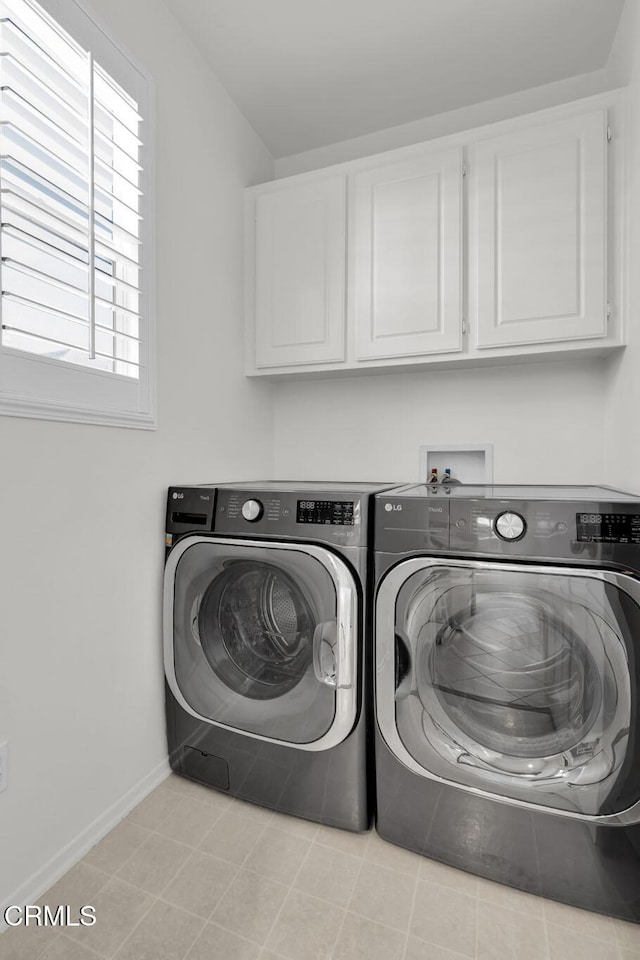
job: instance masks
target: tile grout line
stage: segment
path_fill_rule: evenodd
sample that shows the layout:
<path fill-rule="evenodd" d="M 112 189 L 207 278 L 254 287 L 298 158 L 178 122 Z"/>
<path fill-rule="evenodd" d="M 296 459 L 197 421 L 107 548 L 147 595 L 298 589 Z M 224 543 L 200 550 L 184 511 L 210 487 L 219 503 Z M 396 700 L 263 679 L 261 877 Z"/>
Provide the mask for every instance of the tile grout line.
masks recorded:
<path fill-rule="evenodd" d="M 195 800 L 193 801 L 206 809 L 210 807 L 211 811 L 217 811 L 217 816 L 213 819 L 204 836 L 206 837 L 211 830 L 216 826 L 228 810 L 218 810 L 214 804 L 209 805 L 205 802 Z M 202 849 L 182 840 L 176 840 L 175 838 L 161 832 L 159 828 L 172 813 L 170 813 L 158 824 L 156 828 L 152 828 L 152 832 L 170 841 L 183 844 L 193 850 L 199 850 L 203 853 Z M 181 797 L 182 800 L 193 799 L 186 797 Z"/>
<path fill-rule="evenodd" d="M 480 915 L 480 898 L 476 894 L 475 926 L 476 926 L 475 932 L 474 945 L 474 958 L 478 958 L 479 944 L 479 937 Z M 477 888 L 479 891 L 479 886 Z M 548 948 L 547 951 L 548 954 Z"/>
<path fill-rule="evenodd" d="M 116 871 L 108 870 L 90 863 L 85 864 L 102 876 L 102 882 L 96 895 L 104 890 L 112 880 L 118 881 L 150 897 L 150 902 L 130 932 L 116 948 L 116 956 L 120 955 L 125 946 L 155 905 L 170 906 L 201 922 L 201 928 L 186 952 L 190 952 L 208 923 L 216 924 L 224 929 L 228 929 L 211 918 L 216 907 L 237 876 L 239 871 L 243 869 L 268 882 L 269 877 L 245 866 L 249 857 L 270 826 L 281 832 L 308 840 L 309 846 L 290 884 L 281 884 L 288 887 L 283 903 L 278 911 L 262 945 L 237 934 L 242 939 L 258 947 L 260 958 L 268 951 L 267 941 L 273 930 L 315 845 L 319 848 L 331 850 L 358 859 L 357 854 L 349 853 L 327 842 L 320 826 L 316 828 L 316 832 L 310 839 L 297 834 L 295 830 L 287 827 L 286 822 L 278 823 L 280 812 L 267 808 L 258 808 L 261 815 L 266 811 L 266 816 L 261 824 L 262 817 L 248 815 L 235 798 L 223 797 L 227 803 L 220 807 L 172 788 L 164 788 L 162 792 L 166 794 L 170 793 L 177 801 L 174 809 L 161 818 L 155 827 L 148 827 L 142 822 L 130 821 L 132 825 L 144 831 L 145 836 L 141 844 L 137 847 L 119 864 Z M 213 816 L 211 824 L 203 835 L 203 840 L 226 814 L 230 813 L 242 820 L 252 821 L 261 826 L 251 849 L 244 857 L 241 863 L 233 862 L 218 854 L 212 853 L 162 833 L 158 829 L 164 822 L 177 813 L 185 801 L 192 801 L 199 807 L 208 809 Z M 195 853 L 227 864 L 235 869 L 235 874 L 214 906 L 207 918 L 164 899 L 164 895 L 169 887 L 192 859 Z M 187 857 L 171 876 L 159 893 L 154 894 L 135 883 L 121 876 L 119 872 L 133 859 L 153 834 L 186 849 Z M 332 949 L 332 956 L 335 951 L 349 911 L 353 902 L 356 887 L 367 860 L 367 854 L 372 845 L 373 831 L 364 838 L 364 848 L 354 880 L 353 888 L 344 908 L 344 915 L 340 924 Z M 548 919 L 547 900 L 542 896 L 542 917 L 544 924 L 546 952 L 547 960 L 551 958 L 550 939 L 550 924 L 564 930 L 570 931 L 572 927 L 568 924 Z M 421 879 L 419 870 L 415 878 L 408 930 L 405 934 L 405 943 L 403 957 L 406 960 L 411 924 L 416 905 L 418 885 Z M 475 894 L 476 902 L 476 920 L 475 953 L 476 958 L 479 948 L 479 911 L 482 903 L 492 904 L 492 900 L 483 898 L 479 891 Z M 613 934 L 618 960 L 622 958 L 624 948 L 614 929 Z M 330 904 L 335 907 L 335 903 L 313 894 L 300 891 L 312 899 L 325 905 Z M 401 875 L 410 876 L 401 869 L 387 866 L 386 869 Z M 515 914 L 530 915 L 528 910 L 509 907 Z M 585 935 L 596 943 L 610 942 L 596 936 Z M 106 956 L 88 945 L 87 948 L 91 953 L 101 957 Z M 398 928 L 375 920 L 388 929 L 398 932 Z M 352 911 L 353 915 L 368 919 L 357 911 Z M 128 819 L 124 818 L 113 828 L 114 830 Z M 65 941 L 73 942 L 72 938 L 60 933 L 65 937 Z M 84 858 L 77 863 L 84 863 Z M 418 861 L 422 859 L 416 854 Z M 114 956 L 112 951 L 108 956 Z M 442 887 L 447 886 L 437 883 Z"/>
<path fill-rule="evenodd" d="M 157 897 L 151 895 L 151 901 L 146 909 L 142 913 L 139 919 L 130 932 L 111 954 L 109 956 L 109 960 L 112 958 L 116 958 L 121 952 L 123 948 L 131 938 L 142 922 L 152 910 L 157 901 Z"/>
<path fill-rule="evenodd" d="M 365 843 L 365 848 L 356 874 L 354 878 L 353 887 L 350 895 L 344 910 L 344 915 L 337 932 L 334 942 L 329 960 L 333 960 L 336 948 L 354 897 L 357 884 L 363 869 L 368 848 L 371 842 L 371 837 L 376 825 L 372 825 L 369 830 L 369 834 Z"/>
<path fill-rule="evenodd" d="M 80 942 L 81 947 L 100 960 L 109 960 L 108 956 L 83 942 Z M 79 941 L 65 935 L 62 929 L 60 935 L 57 939 L 61 938 L 70 944 L 78 944 Z M 45 951 L 48 950 L 50 945 L 45 948 Z M 39 958 L 43 956 L 43 954 L 38 954 Z"/>
<path fill-rule="evenodd" d="M 544 932 L 546 951 L 546 956 L 550 959 L 551 953 L 548 922 L 547 915 L 546 905 L 543 898 L 542 909 L 542 914 L 543 920 Z"/>
<path fill-rule="evenodd" d="M 144 910 L 138 921 L 127 936 L 118 947 L 116 951 L 112 956 L 115 960 L 127 943 L 133 936 L 137 930 L 156 904 L 167 904 L 167 901 L 162 900 L 162 895 L 168 888 L 186 864 L 192 857 L 194 852 L 198 852 L 198 848 L 191 847 L 189 844 L 185 844 L 162 835 L 157 829 L 145 827 L 150 833 L 185 847 L 189 850 L 189 854 L 183 864 L 178 867 L 166 883 L 156 895 L 136 884 L 130 884 L 145 893 L 151 897 L 151 901 L 147 909 Z M 184 952 L 182 956 L 181 960 L 185 960 L 187 954 L 202 932 L 205 926 L 208 921 L 199 916 L 188 911 L 182 911 L 201 921 L 202 925 L 198 931 L 194 940 Z M 140 846 L 132 854 L 119 868 L 120 869 L 133 858 L 140 849 Z M 125 880 L 117 874 L 114 874 L 116 878 L 126 883 L 130 882 Z M 218 822 L 222 815 L 221 813 L 214 822 L 212 826 Z M 175 909 L 182 909 L 173 904 L 169 904 Z M 179 801 L 176 810 L 180 807 Z M 208 806 L 204 802 L 202 806 Z"/>
<path fill-rule="evenodd" d="M 270 927 L 266 934 L 258 956 L 258 960 L 263 957 L 266 949 L 269 938 L 276 926 L 279 918 L 288 900 L 294 885 L 302 869 L 309 857 L 315 842 L 315 838 L 310 841 L 307 850 L 291 882 L 288 887 L 288 891 L 284 898 L 282 903 L 274 918 Z"/>
<path fill-rule="evenodd" d="M 418 885 L 420 881 L 420 864 L 418 864 L 418 871 L 415 878 L 414 888 L 408 922 L 404 948 L 402 956 L 402 960 L 406 960 L 409 947 L 409 939 L 411 935 L 411 926 L 417 898 L 418 889 Z"/>

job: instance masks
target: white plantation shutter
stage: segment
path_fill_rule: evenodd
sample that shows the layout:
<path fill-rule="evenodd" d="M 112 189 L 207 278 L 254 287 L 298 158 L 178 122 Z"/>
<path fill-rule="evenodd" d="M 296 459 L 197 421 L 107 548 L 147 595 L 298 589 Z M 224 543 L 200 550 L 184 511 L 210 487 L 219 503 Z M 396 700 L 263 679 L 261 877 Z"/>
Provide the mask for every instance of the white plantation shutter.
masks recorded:
<path fill-rule="evenodd" d="M 148 81 L 73 0 L 48 0 L 56 18 L 33 0 L 0 0 L 0 238 L 1 268 L 0 409 L 13 413 L 152 427 L 153 376 L 149 321 L 149 242 L 145 235 L 148 209 L 148 155 L 143 138 L 148 124 Z"/>

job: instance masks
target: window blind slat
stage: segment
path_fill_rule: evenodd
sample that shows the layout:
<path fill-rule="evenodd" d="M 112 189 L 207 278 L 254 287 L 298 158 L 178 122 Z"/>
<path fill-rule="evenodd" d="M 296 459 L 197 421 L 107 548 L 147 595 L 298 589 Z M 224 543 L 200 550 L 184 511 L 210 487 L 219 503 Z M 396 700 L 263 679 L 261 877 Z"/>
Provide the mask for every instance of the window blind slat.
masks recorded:
<path fill-rule="evenodd" d="M 88 323 L 86 319 L 82 322 L 78 322 L 81 318 L 71 316 L 41 303 L 24 298 L 7 290 L 3 290 L 3 328 L 7 327 L 48 340 L 83 349 L 88 349 Z"/>
<path fill-rule="evenodd" d="M 142 141 L 138 133 L 130 130 L 112 114 L 100 104 L 96 102 L 95 121 L 95 131 L 109 142 L 113 144 L 133 159 L 137 161 L 139 149 L 142 145 Z"/>
<path fill-rule="evenodd" d="M 24 275 L 12 269 L 10 265 L 5 265 L 3 271 L 3 278 L 2 295 L 31 308 L 43 310 L 50 314 L 66 321 L 82 321 L 86 326 L 88 319 L 88 300 L 86 292 L 83 296 L 79 294 L 74 296 L 58 288 L 51 289 L 51 286 L 34 278 L 27 279 Z"/>
<path fill-rule="evenodd" d="M 96 271 L 99 275 L 99 281 L 108 284 L 118 291 L 123 295 L 135 296 L 139 296 L 139 287 L 135 284 L 129 283 L 122 279 L 111 274 L 105 272 L 104 269 L 96 265 Z"/>
<path fill-rule="evenodd" d="M 96 126 L 94 132 L 94 143 L 97 157 L 114 166 L 125 174 L 128 179 L 135 181 L 142 168 L 138 159 L 138 149 L 143 145 L 138 141 L 134 150 L 129 152 Z"/>
<path fill-rule="evenodd" d="M 95 70 L 96 97 L 102 102 L 117 116 L 126 116 L 126 110 L 135 118 L 137 122 L 141 122 L 142 118 L 138 110 L 138 104 L 115 79 L 102 69 L 100 65 L 96 63 Z"/>
<path fill-rule="evenodd" d="M 111 261 L 115 264 L 120 264 L 124 267 L 140 270 L 140 265 L 137 260 L 133 259 L 99 237 L 96 237 L 96 254 L 100 256 L 107 261 Z"/>
<path fill-rule="evenodd" d="M 140 241 L 136 235 L 131 234 L 116 223 L 101 216 L 96 211 L 96 240 L 103 238 L 108 242 L 118 251 L 120 251 L 133 260 L 138 262 L 138 248 Z"/>
<path fill-rule="evenodd" d="M 81 142 L 73 138 L 68 131 L 43 114 L 12 89 L 6 86 L 1 88 L 0 110 L 2 118 L 0 122 L 23 132 L 33 141 L 39 144 L 41 148 L 50 150 L 76 170 L 83 171 L 86 158 L 86 140 Z"/>
<path fill-rule="evenodd" d="M 2 291 L 6 302 L 3 329 L 8 329 L 57 344 L 82 350 L 89 352 L 89 323 L 84 319 L 66 315 L 38 302 L 26 299 L 7 291 Z M 96 352 L 103 357 L 116 361 L 123 360 L 139 365 L 139 338 L 102 324 L 96 324 Z"/>
<path fill-rule="evenodd" d="M 93 72 L 96 83 L 95 91 L 96 121 L 96 127 L 107 132 L 111 131 L 116 141 L 123 140 L 141 146 L 142 142 L 140 136 L 141 118 L 136 114 L 129 114 L 127 107 L 122 104 L 107 104 L 98 91 L 99 83 L 97 72 Z"/>
<path fill-rule="evenodd" d="M 3 224 L 2 231 L 2 246 L 3 256 L 11 257 L 15 260 L 30 265 L 31 263 L 40 265 L 46 273 L 52 276 L 58 275 L 64 277 L 85 277 L 87 266 L 86 262 L 46 243 L 31 234 L 26 234 L 8 224 Z M 81 286 L 81 282 L 77 282 L 76 286 Z"/>
<path fill-rule="evenodd" d="M 67 362 L 102 369 L 119 376 L 138 378 L 140 365 L 140 228 L 143 220 L 140 208 L 140 115 L 135 101 L 94 61 L 93 56 L 70 39 L 33 0 L 0 0 L 0 188 L 3 310 L 2 345 Z"/>
<path fill-rule="evenodd" d="M 141 341 L 140 337 L 121 330 L 115 329 L 103 324 L 97 323 L 96 325 L 97 329 L 106 333 L 110 336 L 113 336 L 128 343 L 132 343 L 139 344 Z M 114 354 L 114 359 L 116 358 Z"/>
<path fill-rule="evenodd" d="M 96 183 L 95 188 L 96 203 L 101 205 L 104 210 L 109 210 L 117 206 L 117 213 L 113 219 L 116 220 L 124 226 L 125 218 L 131 223 L 132 227 L 137 226 L 142 217 L 137 207 L 138 198 L 133 192 L 125 198 L 117 195 L 113 192 L 108 192 Z M 138 240 L 137 234 L 132 234 L 132 239 Z"/>
<path fill-rule="evenodd" d="M 54 182 L 38 175 L 35 171 L 20 163 L 10 156 L 0 157 L 0 174 L 3 185 L 0 189 L 5 193 L 18 196 L 26 202 L 32 203 L 36 209 L 41 207 L 46 211 L 85 230 L 88 222 L 88 206 L 63 190 Z"/>
<path fill-rule="evenodd" d="M 8 336 L 10 345 L 28 352 L 34 352 L 52 359 L 58 359 L 84 366 L 93 367 L 137 379 L 139 375 L 139 370 L 143 365 L 138 360 L 114 358 L 111 354 L 96 350 L 96 356 L 92 361 L 88 355 L 88 351 L 77 345 L 64 341 L 22 330 L 9 324 L 3 324 L 2 329 Z M 39 348 L 34 350 L 32 345 L 36 340 Z"/>
<path fill-rule="evenodd" d="M 139 198 L 144 195 L 138 184 L 137 170 L 135 177 L 135 181 L 126 176 L 122 171 L 117 169 L 97 155 L 94 156 L 96 177 L 96 184 L 106 191 L 112 186 L 117 195 L 124 195 L 125 191 Z"/>
<path fill-rule="evenodd" d="M 137 322 L 139 319 L 139 315 L 137 311 L 129 309 L 112 301 L 106 300 L 96 295 L 96 303 L 102 307 L 107 309 L 115 314 L 122 315 Z"/>
<path fill-rule="evenodd" d="M 88 323 L 87 318 L 66 313 L 40 301 L 21 296 L 13 291 L 7 290 L 2 293 L 15 307 L 22 309 L 22 327 L 13 326 L 13 329 L 19 329 L 23 334 L 44 329 L 47 334 L 51 331 L 51 326 L 46 326 L 49 321 L 29 322 L 29 311 L 39 315 L 45 314 L 65 325 L 74 325 L 77 330 L 77 334 L 64 341 L 57 338 L 59 342 L 63 342 L 67 345 L 72 345 L 69 340 L 73 340 L 73 346 L 85 346 L 88 335 Z M 109 336 L 130 344 L 137 344 L 141 342 L 138 336 L 104 323 L 96 323 L 96 329 Z M 115 353 L 109 354 L 115 359 L 119 359 L 119 355 Z M 67 330 L 72 330 L 71 326 L 63 326 Z M 46 339 L 53 339 L 47 335 Z M 104 351 L 104 355 L 110 355 Z"/>
<path fill-rule="evenodd" d="M 62 279 L 60 275 L 54 275 L 50 272 L 40 269 L 32 264 L 26 263 L 6 253 L 6 244 L 3 244 L 3 250 L 2 263 L 6 266 L 10 277 L 12 271 L 23 275 L 28 279 L 48 284 L 70 294 L 81 294 L 86 297 L 87 293 L 87 271 L 78 270 L 76 275 L 70 274 L 68 279 Z M 6 284 L 10 287 L 10 280 Z M 7 275 L 7 270 L 5 270 L 5 278 Z"/>
<path fill-rule="evenodd" d="M 86 98 L 84 68 L 86 57 L 84 53 L 75 60 L 76 71 L 73 70 L 73 63 L 58 62 L 52 54 L 25 31 L 18 22 L 14 22 L 9 16 L 0 19 L 0 46 L 3 53 L 11 56 L 19 63 L 32 65 L 39 78 L 49 87 L 57 90 L 63 101 L 76 104 L 76 109 L 82 113 L 82 104 Z"/>
<path fill-rule="evenodd" d="M 33 41 L 34 45 L 47 52 L 48 56 L 63 68 L 65 72 L 72 74 L 82 81 L 83 73 L 83 60 L 86 51 L 38 5 L 20 0 L 0 0 L 0 15 L 3 20 L 9 20 Z"/>
<path fill-rule="evenodd" d="M 5 188 L 0 191 L 2 202 L 2 218 L 4 223 L 16 226 L 16 216 L 35 228 L 39 228 L 39 232 L 46 231 L 51 239 L 44 241 L 55 247 L 57 238 L 66 245 L 60 248 L 67 251 L 70 244 L 85 251 L 85 262 L 88 262 L 86 258 L 85 228 L 83 222 L 72 216 L 74 211 L 69 211 L 64 207 L 54 209 L 44 204 L 40 207 L 29 197 L 14 188 Z"/>
<path fill-rule="evenodd" d="M 56 119 L 59 125 L 70 132 L 79 141 L 87 136 L 86 118 L 84 114 L 86 107 L 86 94 L 81 98 L 70 99 L 63 90 L 58 90 L 55 85 L 47 85 L 30 66 L 21 63 L 4 51 L 1 58 L 3 86 L 9 87 L 22 96 L 24 100 L 36 107 L 42 113 Z"/>
<path fill-rule="evenodd" d="M 28 175 L 35 176 L 49 182 L 55 190 L 64 192 L 74 200 L 86 204 L 88 197 L 88 185 L 81 172 L 75 170 L 65 163 L 43 150 L 29 138 L 9 125 L 5 125 L 3 129 L 4 135 L 0 158 L 18 163 L 27 171 Z"/>

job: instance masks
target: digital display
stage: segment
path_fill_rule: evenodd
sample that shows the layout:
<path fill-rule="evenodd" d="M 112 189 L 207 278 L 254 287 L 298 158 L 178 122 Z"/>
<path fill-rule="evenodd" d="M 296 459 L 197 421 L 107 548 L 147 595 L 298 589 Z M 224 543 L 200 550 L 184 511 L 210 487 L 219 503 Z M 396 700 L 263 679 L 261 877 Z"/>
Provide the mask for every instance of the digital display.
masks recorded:
<path fill-rule="evenodd" d="M 584 542 L 619 543 L 640 544 L 640 515 L 624 514 L 576 513 L 577 541 Z"/>
<path fill-rule="evenodd" d="M 305 500 L 298 500 L 297 504 L 296 523 L 354 526 L 354 501 Z"/>

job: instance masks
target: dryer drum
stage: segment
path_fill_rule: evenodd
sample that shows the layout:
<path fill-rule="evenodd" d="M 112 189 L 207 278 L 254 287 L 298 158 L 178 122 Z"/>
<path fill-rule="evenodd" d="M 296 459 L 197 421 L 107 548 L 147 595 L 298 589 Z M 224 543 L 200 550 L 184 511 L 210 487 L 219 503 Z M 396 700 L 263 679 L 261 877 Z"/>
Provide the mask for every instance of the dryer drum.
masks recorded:
<path fill-rule="evenodd" d="M 427 686 L 420 684 L 423 703 L 427 707 L 431 687 L 453 725 L 481 747 L 507 756 L 533 758 L 558 754 L 571 749 L 586 736 L 599 715 L 602 698 L 601 678 L 591 652 L 567 622 L 553 612 L 549 605 L 531 597 L 495 593 L 476 594 L 472 608 L 453 616 L 443 625 L 430 649 L 425 649 L 426 659 L 418 676 L 431 678 Z"/>
<path fill-rule="evenodd" d="M 259 561 L 231 561 L 226 564 L 224 570 L 209 586 L 203 596 L 198 615 L 198 631 L 202 648 L 211 667 L 230 689 L 252 699 L 270 699 L 280 697 L 294 688 L 306 673 L 312 658 L 312 643 L 316 619 L 300 585 L 279 566 Z"/>

